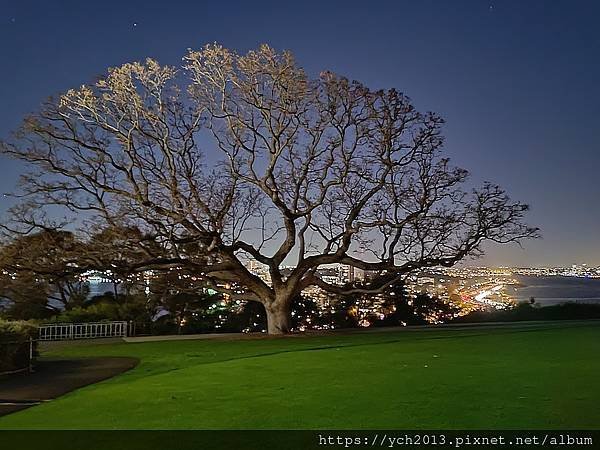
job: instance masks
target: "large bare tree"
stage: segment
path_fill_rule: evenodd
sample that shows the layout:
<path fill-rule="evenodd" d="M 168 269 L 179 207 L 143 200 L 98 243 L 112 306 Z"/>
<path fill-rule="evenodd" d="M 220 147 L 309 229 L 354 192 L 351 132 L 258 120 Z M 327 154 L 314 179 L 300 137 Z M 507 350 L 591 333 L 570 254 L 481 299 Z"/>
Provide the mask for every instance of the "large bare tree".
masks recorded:
<path fill-rule="evenodd" d="M 27 206 L 15 209 L 20 220 L 33 227 L 39 224 L 36 214 L 48 207 L 62 207 L 75 214 L 114 227 L 135 226 L 161 244 L 162 254 L 150 253 L 137 267 L 171 265 L 195 270 L 220 287 L 264 304 L 267 313 L 269 334 L 289 332 L 291 300 L 312 284 L 334 293 L 379 292 L 417 269 L 438 265 L 450 266 L 469 255 L 480 253 L 483 242 L 509 243 L 536 235 L 536 230 L 522 223 L 527 206 L 513 201 L 498 187 L 487 183 L 479 189 L 464 189 L 467 171 L 453 167 L 443 155 L 442 119 L 437 114 L 417 112 L 407 97 L 396 90 L 375 90 L 327 71 L 312 79 L 298 66 L 289 52 L 279 53 L 266 45 L 242 55 L 215 44 L 188 52 L 179 68 L 164 66 L 151 59 L 114 68 L 95 83 L 70 90 L 27 119 L 14 139 L 3 144 L 3 152 L 26 162 L 33 171 L 22 177 Z M 319 277 L 319 268 L 337 263 L 372 272 L 370 283 L 331 285 Z M 270 275 L 270 284 L 246 268 L 248 260 L 263 265 Z M 284 277 L 283 265 L 294 267 Z"/>

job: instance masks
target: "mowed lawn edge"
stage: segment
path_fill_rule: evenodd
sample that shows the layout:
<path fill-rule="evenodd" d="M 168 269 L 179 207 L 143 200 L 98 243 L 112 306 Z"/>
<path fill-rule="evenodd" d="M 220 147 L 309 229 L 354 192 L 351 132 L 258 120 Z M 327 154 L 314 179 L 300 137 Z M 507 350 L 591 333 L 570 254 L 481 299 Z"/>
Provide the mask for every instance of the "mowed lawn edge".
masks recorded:
<path fill-rule="evenodd" d="M 600 390 L 595 382 L 599 371 L 600 323 L 550 324 L 538 327 L 499 327 L 453 330 L 386 331 L 375 333 L 354 333 L 272 339 L 179 341 L 125 344 L 81 344 L 58 347 L 46 354 L 53 357 L 96 356 L 136 356 L 142 361 L 138 367 L 120 376 L 73 392 L 58 399 L 0 419 L 0 429 L 317 429 L 337 428 L 342 429 L 462 429 L 574 429 L 597 428 L 600 421 Z"/>

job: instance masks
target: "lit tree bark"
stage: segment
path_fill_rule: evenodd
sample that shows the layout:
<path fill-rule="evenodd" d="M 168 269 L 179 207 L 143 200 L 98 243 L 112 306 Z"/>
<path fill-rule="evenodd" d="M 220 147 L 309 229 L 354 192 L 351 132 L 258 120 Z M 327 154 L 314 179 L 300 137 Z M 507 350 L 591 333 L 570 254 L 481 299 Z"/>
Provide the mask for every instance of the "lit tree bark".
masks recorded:
<path fill-rule="evenodd" d="M 267 317 L 267 332 L 270 334 L 285 334 L 290 332 L 292 327 L 291 320 L 291 308 L 292 306 L 290 297 L 281 296 L 279 299 L 266 305 L 265 309 Z"/>
<path fill-rule="evenodd" d="M 378 292 L 416 270 L 437 265 L 450 266 L 467 256 L 480 253 L 482 242 L 513 243 L 536 235 L 537 230 L 522 223 L 527 206 L 510 200 L 503 190 L 489 183 L 475 190 L 463 189 L 468 172 L 452 166 L 443 155 L 442 119 L 434 113 L 418 113 L 407 97 L 393 89 L 373 91 L 363 85 L 325 71 L 315 80 L 308 77 L 288 52 L 280 53 L 265 45 L 242 56 L 215 44 L 198 51 L 189 51 L 181 68 L 162 66 L 152 59 L 115 68 L 95 84 L 69 91 L 28 119 L 14 140 L 2 144 L 3 153 L 27 162 L 33 171 L 23 176 L 23 193 L 27 202 L 13 209 L 15 222 L 25 226 L 22 233 L 48 223 L 40 216 L 46 207 L 59 207 L 106 226 L 135 226 L 161 246 L 162 254 L 148 254 L 137 268 L 167 266 L 191 268 L 231 295 L 262 302 L 267 311 L 270 334 L 289 332 L 291 300 L 311 284 L 337 293 Z M 331 264 L 343 264 L 376 273 L 370 284 L 334 286 L 319 278 L 319 268 Z M 271 276 L 269 284 L 247 268 L 248 260 L 263 265 Z M 293 265 L 291 274 L 283 276 L 282 265 Z"/>

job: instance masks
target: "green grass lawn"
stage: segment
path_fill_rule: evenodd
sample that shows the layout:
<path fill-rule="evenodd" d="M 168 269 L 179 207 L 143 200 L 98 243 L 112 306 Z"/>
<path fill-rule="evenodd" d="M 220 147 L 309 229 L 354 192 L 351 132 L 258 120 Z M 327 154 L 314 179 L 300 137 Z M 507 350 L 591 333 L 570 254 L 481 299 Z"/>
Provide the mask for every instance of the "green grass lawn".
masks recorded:
<path fill-rule="evenodd" d="M 600 323 L 592 322 L 585 324 L 545 324 L 538 327 L 480 328 L 464 330 L 402 330 L 263 339 L 174 341 L 170 342 L 66 345 L 58 347 L 46 356 L 135 356 L 141 359 L 141 364 L 130 372 L 71 393 L 56 400 L 1 418 L 0 428 L 87 429 L 315 429 L 410 429 L 414 428 L 441 429 L 594 429 L 600 426 Z"/>

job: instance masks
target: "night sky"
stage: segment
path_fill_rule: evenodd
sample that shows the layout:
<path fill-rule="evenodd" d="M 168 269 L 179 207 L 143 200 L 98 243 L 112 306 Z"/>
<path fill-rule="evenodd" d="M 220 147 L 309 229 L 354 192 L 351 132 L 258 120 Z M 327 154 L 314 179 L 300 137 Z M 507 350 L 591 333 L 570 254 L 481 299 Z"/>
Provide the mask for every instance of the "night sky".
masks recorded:
<path fill-rule="evenodd" d="M 0 15 L 0 137 L 5 137 L 46 97 L 93 80 L 108 67 L 151 56 L 163 63 L 178 64 L 187 48 L 197 48 L 214 41 L 243 52 L 265 42 L 277 48 L 292 50 L 300 63 L 311 75 L 327 69 L 364 82 L 372 88 L 394 87 L 410 96 L 419 110 L 434 110 L 446 118 L 447 151 L 455 163 L 472 171 L 474 181 L 490 180 L 501 184 L 515 198 L 532 205 L 529 222 L 542 228 L 543 239 L 519 247 L 489 248 L 487 256 L 476 264 L 532 266 L 584 263 L 600 265 L 600 23 L 600 2 L 594 1 L 343 1 L 293 2 L 171 1 L 167 2 L 101 1 L 96 2 L 3 0 Z M 20 168 L 15 162 L 0 160 L 0 192 L 13 191 Z M 7 208 L 7 199 L 2 199 L 0 210 Z"/>

